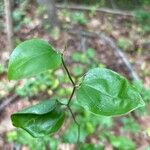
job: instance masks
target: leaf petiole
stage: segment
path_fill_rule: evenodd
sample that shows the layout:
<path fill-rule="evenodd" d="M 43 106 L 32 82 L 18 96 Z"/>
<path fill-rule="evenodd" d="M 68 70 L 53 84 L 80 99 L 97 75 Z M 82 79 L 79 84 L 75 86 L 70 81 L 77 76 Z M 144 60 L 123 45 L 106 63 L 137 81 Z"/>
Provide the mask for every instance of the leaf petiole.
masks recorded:
<path fill-rule="evenodd" d="M 70 106 L 70 103 L 73 97 L 76 90 L 77 85 L 75 83 L 72 78 L 70 73 L 65 63 L 64 58 L 64 53 L 62 53 L 61 56 L 62 63 L 65 70 L 73 86 L 73 89 L 67 104 L 66 105 L 71 114 L 72 117 L 74 121 L 78 128 L 78 135 L 77 142 L 80 146 L 80 125 L 77 121 L 74 114 L 73 113 L 73 112 Z M 66 50 L 66 46 L 65 48 L 64 52 Z"/>

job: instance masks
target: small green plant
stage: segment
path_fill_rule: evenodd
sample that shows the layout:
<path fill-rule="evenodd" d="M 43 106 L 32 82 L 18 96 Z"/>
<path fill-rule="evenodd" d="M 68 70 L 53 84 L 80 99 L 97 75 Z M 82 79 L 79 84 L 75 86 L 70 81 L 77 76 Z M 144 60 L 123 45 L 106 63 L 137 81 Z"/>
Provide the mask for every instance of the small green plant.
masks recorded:
<path fill-rule="evenodd" d="M 78 23 L 82 25 L 84 25 L 88 23 L 88 21 L 85 15 L 83 14 L 85 13 L 77 12 L 75 13 L 73 13 L 72 19 L 74 23 Z"/>
<path fill-rule="evenodd" d="M 132 150 L 130 149 L 135 150 L 136 148 L 136 144 L 131 140 L 125 137 L 119 136 L 109 135 L 109 138 L 114 148 L 119 149 L 128 150 Z"/>
<path fill-rule="evenodd" d="M 91 10 L 89 14 L 90 17 L 94 17 L 95 16 L 97 12 L 96 11 L 99 6 L 100 5 L 93 5 L 95 6 L 91 6 Z"/>
<path fill-rule="evenodd" d="M 54 48 L 47 42 L 40 39 L 32 39 L 24 42 L 18 45 L 14 50 L 10 57 L 8 71 L 8 76 L 9 80 L 18 80 L 31 77 L 45 71 L 58 69 L 62 65 L 72 84 L 72 91 L 68 100 L 67 103 L 63 103 L 60 98 L 55 99 L 51 99 L 43 101 L 35 105 L 13 114 L 11 117 L 13 125 L 19 128 L 23 129 L 29 133 L 34 137 L 42 137 L 54 133 L 60 129 L 63 123 L 66 118 L 67 111 L 69 111 L 75 123 L 78 127 L 77 141 L 80 142 L 80 121 L 78 122 L 72 110 L 71 105 L 72 99 L 75 93 L 76 95 L 77 103 L 87 111 L 91 112 L 98 115 L 107 116 L 113 116 L 125 114 L 139 107 L 144 106 L 144 102 L 136 88 L 127 81 L 127 79 L 115 72 L 109 69 L 103 68 L 95 68 L 91 69 L 85 74 L 76 81 L 74 81 L 68 69 L 64 59 L 64 53 L 59 52 Z M 91 58 L 95 55 L 91 49 L 88 54 Z M 93 133 L 93 128 L 88 131 Z M 88 123 L 88 129 L 90 126 Z"/>
<path fill-rule="evenodd" d="M 150 30 L 150 12 L 148 11 L 143 10 L 139 10 L 135 12 L 135 19 L 140 25 L 144 31 L 145 32 L 147 33 L 148 32 L 149 34 Z"/>
<path fill-rule="evenodd" d="M 38 75 L 34 78 L 26 79 L 23 80 L 22 84 L 17 86 L 16 88 L 16 92 L 18 95 L 23 97 L 28 96 L 28 97 L 37 96 L 42 92 L 43 94 L 43 92 L 48 95 L 50 96 L 54 93 L 51 91 L 57 89 L 57 87 L 59 86 L 59 82 L 58 78 L 57 80 L 58 76 L 56 76 L 54 72 L 49 70 L 50 71 L 47 71 Z"/>
<path fill-rule="evenodd" d="M 9 142 L 13 142 L 24 145 L 28 146 L 28 148 L 30 148 L 32 150 L 45 150 L 45 147 L 48 147 L 53 150 L 57 150 L 58 148 L 58 146 L 60 142 L 57 138 L 57 140 L 51 137 L 47 136 L 45 136 L 41 138 L 37 139 L 32 137 L 31 135 L 24 131 L 20 129 L 20 130 L 8 132 L 7 135 L 7 141 Z"/>
<path fill-rule="evenodd" d="M 131 133 L 136 133 L 140 132 L 140 126 L 137 122 L 133 117 L 129 116 L 128 118 L 121 118 L 122 120 L 123 126 L 124 124 L 123 129 L 126 133 L 127 132 L 129 131 Z"/>
<path fill-rule="evenodd" d="M 124 37 L 123 37 L 119 38 L 119 39 L 117 43 L 119 47 L 126 51 L 132 51 L 133 49 L 133 43 L 128 39 Z"/>

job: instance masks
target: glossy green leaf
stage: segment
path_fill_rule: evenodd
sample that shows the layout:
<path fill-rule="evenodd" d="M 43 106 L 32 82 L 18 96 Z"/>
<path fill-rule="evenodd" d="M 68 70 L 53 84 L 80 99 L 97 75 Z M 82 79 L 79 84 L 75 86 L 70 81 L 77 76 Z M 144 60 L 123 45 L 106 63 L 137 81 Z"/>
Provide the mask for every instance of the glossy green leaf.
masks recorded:
<path fill-rule="evenodd" d="M 17 127 L 21 128 L 25 130 L 29 133 L 34 137 L 39 137 L 56 132 L 62 126 L 65 116 L 65 115 L 62 109 L 61 108 L 61 104 L 56 100 L 47 100 L 40 103 L 23 110 L 12 115 L 11 117 L 13 125 Z"/>
<path fill-rule="evenodd" d="M 76 92 L 78 103 L 82 106 L 87 110 L 92 112 L 96 114 L 107 116 L 111 116 L 124 114 L 144 105 L 144 103 L 138 91 L 122 76 L 111 70 L 103 68 L 94 68 L 96 69 L 91 69 L 85 76 L 84 80 L 83 81 L 77 90 L 77 94 Z"/>
<path fill-rule="evenodd" d="M 11 79 L 21 79 L 26 77 L 30 77 L 42 72 L 43 72 L 49 69 L 54 69 L 58 68 L 61 64 L 61 54 L 55 51 L 55 50 L 48 42 L 38 39 L 30 39 L 32 40 L 28 40 L 18 45 L 14 50 L 10 57 L 8 71 L 8 78 Z"/>

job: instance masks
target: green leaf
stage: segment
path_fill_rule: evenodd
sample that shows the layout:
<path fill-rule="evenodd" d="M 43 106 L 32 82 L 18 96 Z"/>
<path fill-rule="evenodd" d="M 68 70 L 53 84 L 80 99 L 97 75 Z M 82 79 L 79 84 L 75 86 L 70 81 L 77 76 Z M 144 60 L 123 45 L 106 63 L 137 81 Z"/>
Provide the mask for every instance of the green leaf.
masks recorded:
<path fill-rule="evenodd" d="M 26 77 L 30 77 L 45 71 L 49 69 L 54 69 L 58 68 L 61 64 L 61 54 L 55 51 L 55 49 L 45 41 L 38 39 L 30 39 L 32 40 L 28 40 L 18 45 L 14 50 L 10 57 L 8 71 L 8 78 L 11 79 L 21 79 Z"/>
<path fill-rule="evenodd" d="M 84 80 L 83 81 L 77 90 L 76 96 L 77 96 L 78 103 L 82 106 L 87 110 L 99 115 L 110 116 L 119 115 L 127 113 L 139 107 L 144 106 L 144 102 L 141 97 L 138 91 L 122 76 L 121 76 L 115 72 L 108 69 L 102 68 L 94 68 L 96 69 L 91 69 L 85 76 Z"/>
<path fill-rule="evenodd" d="M 62 126 L 65 116 L 65 115 L 61 108 L 61 104 L 56 100 L 47 100 L 40 103 L 23 110 L 12 115 L 11 118 L 14 126 L 21 128 L 25 130 L 29 133 L 34 137 L 40 137 L 56 132 Z"/>

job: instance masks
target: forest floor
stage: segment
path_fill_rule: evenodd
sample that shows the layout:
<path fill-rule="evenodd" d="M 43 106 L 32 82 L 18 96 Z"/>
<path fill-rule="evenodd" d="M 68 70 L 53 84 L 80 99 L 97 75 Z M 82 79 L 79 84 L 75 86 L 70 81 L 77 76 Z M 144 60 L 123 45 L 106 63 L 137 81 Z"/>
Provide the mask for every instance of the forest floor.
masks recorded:
<path fill-rule="evenodd" d="M 91 48 L 95 50 L 97 60 L 102 64 L 109 68 L 118 72 L 122 74 L 132 81 L 134 77 L 131 74 L 131 72 L 128 67 L 122 59 L 118 56 L 118 52 L 107 43 L 111 40 L 114 42 L 115 46 L 119 48 L 127 58 L 128 61 L 134 69 L 138 76 L 143 82 L 146 88 L 150 88 L 150 33 L 144 33 L 142 26 L 135 21 L 132 17 L 107 14 L 98 12 L 91 14 L 91 12 L 82 12 L 81 18 L 77 17 L 72 20 L 72 13 L 80 13 L 76 11 L 73 12 L 65 10 L 58 11 L 58 15 L 61 23 L 62 30 L 57 28 L 52 32 L 47 29 L 47 24 L 43 23 L 45 20 L 39 17 L 36 13 L 30 10 L 35 10 L 34 6 L 29 6 L 33 9 L 27 8 L 31 11 L 27 11 L 26 17 L 32 22 L 22 25 L 18 31 L 15 31 L 16 42 L 18 43 L 27 39 L 35 38 L 41 38 L 47 40 L 51 43 L 58 49 L 62 50 L 66 42 L 68 43 L 67 50 L 65 54 L 68 65 L 71 70 L 74 63 L 71 57 L 74 52 L 79 52 L 86 53 L 87 48 Z M 7 141 L 7 133 L 11 131 L 15 130 L 10 121 L 10 115 L 15 112 L 23 108 L 32 104 L 37 103 L 38 100 L 36 96 L 30 97 L 21 97 L 17 95 L 15 91 L 16 87 L 16 84 L 20 86 L 22 85 L 24 81 L 16 82 L 12 81 L 8 81 L 7 76 L 7 69 L 3 69 L 6 71 L 0 74 L 0 109 L 5 100 L 6 101 L 14 96 L 14 100 L 4 107 L 0 112 L 0 149 L 10 150 L 14 144 Z M 119 117 L 114 118 L 115 125 L 111 131 L 116 135 L 125 136 L 133 140 L 136 144 L 138 150 L 143 150 L 150 145 L 150 139 L 149 135 L 145 132 L 150 126 L 150 110 L 144 115 L 132 114 L 136 122 L 139 124 L 141 131 L 140 133 L 134 134 L 130 132 L 123 132 L 121 126 L 122 128 L 122 123 L 120 123 Z M 4 31 L 0 31 L 0 55 L 2 64 L 7 64 L 7 60 L 10 54 L 5 51 L 7 45 L 6 40 L 6 35 Z M 97 139 L 92 134 L 91 137 L 88 137 L 87 142 L 92 143 L 97 143 Z M 112 145 L 107 141 L 105 144 L 105 149 L 109 150 L 113 149 Z M 103 35 L 107 38 L 105 40 L 101 37 L 96 37 L 95 34 Z M 145 109 L 150 108 L 148 103 Z M 24 150 L 29 148 L 25 147 L 24 146 Z M 94 60 L 90 60 L 92 64 Z M 43 95 L 39 96 L 43 98 Z M 45 94 L 44 97 L 48 97 Z"/>

